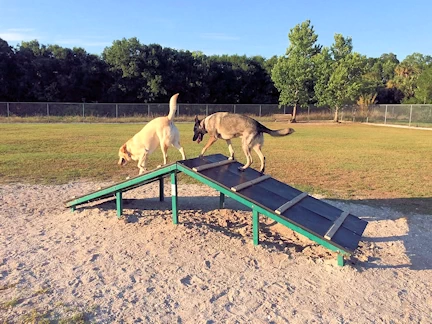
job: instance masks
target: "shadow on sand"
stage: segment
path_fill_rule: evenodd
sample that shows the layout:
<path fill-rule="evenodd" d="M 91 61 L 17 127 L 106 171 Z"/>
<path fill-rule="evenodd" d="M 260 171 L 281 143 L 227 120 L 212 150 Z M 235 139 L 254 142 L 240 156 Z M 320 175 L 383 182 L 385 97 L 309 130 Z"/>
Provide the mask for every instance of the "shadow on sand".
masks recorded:
<path fill-rule="evenodd" d="M 421 270 L 432 269 L 432 242 L 430 238 L 432 234 L 432 198 L 354 200 L 325 200 L 341 209 L 348 209 L 355 215 L 371 223 L 376 222 L 391 221 L 396 221 L 402 218 L 406 220 L 408 231 L 402 235 L 386 234 L 384 227 L 380 235 L 364 235 L 358 250 L 367 250 L 367 256 L 365 260 L 357 259 L 354 254 L 351 264 L 361 271 L 370 268 L 408 268 L 414 270 Z M 178 197 L 179 214 L 179 222 L 188 227 L 206 227 L 231 237 L 236 237 L 243 240 L 248 239 L 236 231 L 240 228 L 246 228 L 251 229 L 251 217 L 241 218 L 225 221 L 222 225 L 218 217 L 211 217 L 201 218 L 200 213 L 218 212 L 219 196 L 197 196 L 195 197 Z M 166 197 L 161 203 L 158 198 L 132 199 L 123 199 L 123 205 L 124 209 L 133 211 L 127 215 L 127 223 L 136 223 L 145 216 L 145 223 L 149 225 L 154 218 L 167 216 L 156 213 L 151 215 L 144 215 L 142 210 L 153 211 L 160 211 L 170 214 L 171 208 L 171 197 Z M 263 246 L 285 252 L 288 247 L 296 252 L 301 252 L 307 248 L 319 246 L 313 242 L 309 245 L 302 242 L 287 239 L 271 228 L 277 222 L 261 221 L 260 226 L 260 233 L 265 234 L 260 237 L 260 242 Z M 400 241 L 403 243 L 405 249 L 404 253 L 409 261 L 402 264 L 390 264 L 384 261 L 386 252 L 384 247 Z M 232 199 L 226 198 L 225 203 L 225 209 L 236 211 L 250 211 L 250 209 Z M 108 199 L 92 207 L 84 207 L 85 209 L 98 208 L 104 210 L 116 210 L 115 199 Z M 382 245 L 380 253 L 373 253 L 371 246 Z M 182 211 L 191 211 L 186 218 L 182 219 Z"/>

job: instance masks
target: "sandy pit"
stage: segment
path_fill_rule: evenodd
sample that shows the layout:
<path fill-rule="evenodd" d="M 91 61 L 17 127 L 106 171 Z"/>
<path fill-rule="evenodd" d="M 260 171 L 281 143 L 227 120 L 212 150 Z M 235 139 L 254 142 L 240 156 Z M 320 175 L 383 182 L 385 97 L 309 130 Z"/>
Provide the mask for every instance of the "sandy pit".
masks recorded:
<path fill-rule="evenodd" d="M 124 217 L 117 219 L 114 199 L 85 205 L 73 213 L 64 207 L 63 201 L 92 191 L 109 183 L 78 182 L 53 186 L 10 184 L 0 186 L 0 323 L 23 323 L 38 319 L 48 319 L 54 322 L 73 318 L 95 323 L 392 323 L 432 323 L 432 215 L 406 214 L 390 209 L 343 202 L 327 201 L 342 209 L 346 209 L 369 222 L 359 247 L 345 267 L 337 267 L 334 255 L 324 248 L 265 217 L 261 217 L 260 246 L 252 244 L 252 213 L 227 197 L 226 209 L 218 210 L 218 192 L 204 186 L 179 184 L 179 225 L 172 225 L 170 187 L 167 182 L 165 202 L 159 202 L 157 184 L 151 184 L 124 193 Z"/>

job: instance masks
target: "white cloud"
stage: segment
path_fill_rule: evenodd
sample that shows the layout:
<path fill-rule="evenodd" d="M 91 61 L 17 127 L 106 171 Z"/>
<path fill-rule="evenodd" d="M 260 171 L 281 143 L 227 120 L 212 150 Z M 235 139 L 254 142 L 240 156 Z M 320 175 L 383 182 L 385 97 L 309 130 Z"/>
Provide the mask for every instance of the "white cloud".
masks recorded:
<path fill-rule="evenodd" d="M 92 47 L 102 47 L 111 46 L 112 44 L 111 42 L 97 41 L 88 41 L 80 39 L 60 39 L 54 42 L 54 43 L 58 45 L 68 46 L 85 47 L 83 48 Z"/>
<path fill-rule="evenodd" d="M 28 41 L 33 40 L 38 38 L 34 33 L 34 29 L 26 28 L 11 28 L 3 31 L 0 31 L 0 38 L 8 42 L 15 42 Z"/>
<path fill-rule="evenodd" d="M 199 35 L 201 36 L 199 37 L 206 39 L 218 40 L 222 40 L 235 41 L 240 39 L 239 37 L 227 35 L 222 33 L 203 33 Z"/>

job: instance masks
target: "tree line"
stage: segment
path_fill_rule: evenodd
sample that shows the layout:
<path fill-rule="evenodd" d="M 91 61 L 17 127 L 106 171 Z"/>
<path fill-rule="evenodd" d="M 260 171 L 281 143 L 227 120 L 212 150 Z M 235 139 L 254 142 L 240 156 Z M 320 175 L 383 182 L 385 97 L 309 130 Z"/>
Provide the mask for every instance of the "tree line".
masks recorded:
<path fill-rule="evenodd" d="M 246 104 L 251 103 L 276 103 L 294 106 L 294 121 L 296 109 L 310 105 L 329 106 L 335 113 L 335 121 L 341 107 L 346 104 L 356 103 L 365 108 L 374 103 L 386 104 L 403 103 L 432 103 L 432 56 L 413 53 L 400 62 L 394 53 L 386 53 L 377 58 L 367 57 L 353 51 L 352 39 L 335 33 L 333 45 L 323 46 L 317 43 L 318 37 L 309 19 L 291 29 L 288 35 L 289 45 L 285 54 L 266 59 L 262 56 L 216 55 L 209 56 L 197 51 L 193 52 L 163 47 L 157 44 L 142 45 L 137 38 L 116 40 L 99 55 L 90 54 L 81 48 L 66 48 L 55 45 L 42 45 L 36 39 L 13 47 L 0 37 L 0 101 L 121 102 L 141 103 L 166 102 L 173 93 L 180 92 L 184 103 Z"/>

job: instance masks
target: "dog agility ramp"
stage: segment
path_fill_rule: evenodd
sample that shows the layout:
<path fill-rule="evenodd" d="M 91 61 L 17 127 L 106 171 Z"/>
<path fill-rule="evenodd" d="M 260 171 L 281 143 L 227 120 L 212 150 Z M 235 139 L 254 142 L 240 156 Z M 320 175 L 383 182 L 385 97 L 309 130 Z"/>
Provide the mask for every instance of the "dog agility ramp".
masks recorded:
<path fill-rule="evenodd" d="M 163 200 L 163 178 L 170 175 L 171 181 L 172 218 L 174 225 L 178 223 L 177 173 L 182 172 L 220 192 L 220 206 L 222 209 L 225 195 L 252 209 L 253 237 L 254 244 L 259 244 L 259 215 L 261 214 L 270 218 L 305 236 L 328 249 L 337 253 L 338 265 L 344 265 L 344 257 L 351 255 L 357 247 L 367 225 L 366 221 L 362 220 L 346 211 L 341 210 L 327 203 L 313 197 L 256 170 L 249 168 L 242 172 L 237 169 L 243 165 L 234 160 L 228 160 L 226 156 L 218 154 L 191 159 L 170 164 L 133 178 L 68 201 L 64 204 L 74 210 L 78 206 L 89 202 L 115 196 L 118 216 L 122 215 L 122 193 L 146 184 L 159 180 L 160 188 L 160 200 Z"/>
<path fill-rule="evenodd" d="M 170 174 L 175 176 L 176 170 L 176 163 L 171 163 L 154 170 L 115 184 L 98 190 L 76 198 L 71 199 L 65 202 L 66 207 L 70 207 L 74 211 L 77 206 L 91 202 L 115 196 L 117 205 L 117 215 L 121 217 L 122 211 L 122 193 L 159 180 L 160 186 L 160 200 L 163 200 L 163 178 Z"/>
<path fill-rule="evenodd" d="M 256 170 L 249 168 L 242 172 L 237 169 L 243 165 L 235 161 L 229 161 L 224 155 L 218 154 L 177 162 L 177 169 L 183 172 L 221 192 L 221 202 L 224 194 L 251 208 L 253 212 L 254 244 L 258 244 L 258 224 L 258 216 L 262 214 L 290 228 L 338 254 L 338 264 L 343 265 L 343 257 L 352 254 L 357 246 L 368 223 L 345 211 L 345 212 L 323 201 L 319 200 L 288 185 L 261 173 Z"/>

